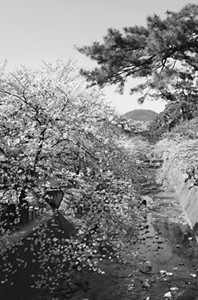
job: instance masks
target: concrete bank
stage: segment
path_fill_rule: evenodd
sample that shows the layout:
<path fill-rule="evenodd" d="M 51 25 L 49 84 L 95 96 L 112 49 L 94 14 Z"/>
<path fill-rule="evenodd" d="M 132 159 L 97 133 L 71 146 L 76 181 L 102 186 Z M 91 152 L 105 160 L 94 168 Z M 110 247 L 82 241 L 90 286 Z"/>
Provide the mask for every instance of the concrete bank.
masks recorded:
<path fill-rule="evenodd" d="M 157 143 L 155 151 L 159 157 L 159 154 L 164 161 L 162 168 L 159 172 L 158 181 L 162 182 L 166 179 L 171 185 L 175 191 L 183 208 L 189 226 L 193 229 L 198 241 L 198 188 L 196 180 L 196 165 L 198 164 L 198 140 L 185 140 L 177 141 L 165 139 Z M 193 169 L 195 172 L 193 175 Z"/>

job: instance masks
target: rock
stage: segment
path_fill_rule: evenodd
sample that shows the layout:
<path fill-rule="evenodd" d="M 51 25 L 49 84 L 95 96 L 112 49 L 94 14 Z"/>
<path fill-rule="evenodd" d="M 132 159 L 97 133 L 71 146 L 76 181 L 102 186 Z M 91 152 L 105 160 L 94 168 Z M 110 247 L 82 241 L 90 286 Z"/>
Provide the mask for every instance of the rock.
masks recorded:
<path fill-rule="evenodd" d="M 135 285 L 132 283 L 127 285 L 127 289 L 128 291 L 132 291 L 134 289 Z"/>
<path fill-rule="evenodd" d="M 166 274 L 166 271 L 164 270 L 160 270 L 160 274 L 163 276 L 167 275 Z"/>
<path fill-rule="evenodd" d="M 150 289 L 151 286 L 150 285 L 148 279 L 146 279 L 142 284 L 142 288 L 149 289 Z"/>
<path fill-rule="evenodd" d="M 168 292 L 165 294 L 164 293 L 164 298 L 167 299 L 172 299 L 172 295 L 170 291 Z"/>
<path fill-rule="evenodd" d="M 140 268 L 140 272 L 145 273 L 146 273 L 146 274 L 151 272 L 152 268 L 151 262 L 150 261 L 146 261 L 144 265 Z"/>
<path fill-rule="evenodd" d="M 160 274 L 163 276 L 168 275 L 169 276 L 173 276 L 173 273 L 172 272 L 168 272 L 164 270 L 160 270 Z"/>
<path fill-rule="evenodd" d="M 173 293 L 178 291 L 180 289 L 177 287 L 171 287 L 170 289 L 171 293 L 172 291 Z"/>

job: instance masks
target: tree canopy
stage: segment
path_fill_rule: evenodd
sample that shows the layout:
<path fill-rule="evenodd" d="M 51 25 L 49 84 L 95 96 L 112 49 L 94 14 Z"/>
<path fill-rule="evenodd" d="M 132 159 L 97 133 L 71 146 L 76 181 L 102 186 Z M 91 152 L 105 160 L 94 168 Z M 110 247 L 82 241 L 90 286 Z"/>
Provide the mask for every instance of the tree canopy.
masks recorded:
<path fill-rule="evenodd" d="M 146 98 L 163 99 L 169 103 L 177 103 L 176 107 L 181 111 L 181 118 L 186 119 L 191 118 L 192 112 L 192 108 L 197 111 L 197 105 L 196 100 L 198 91 L 197 86 L 198 56 L 198 5 L 194 4 L 188 4 L 178 12 L 167 11 L 164 19 L 156 15 L 148 16 L 146 26 L 138 26 L 126 27 L 121 31 L 111 28 L 104 37 L 104 43 L 94 42 L 92 46 L 78 47 L 79 51 L 97 62 L 99 66 L 93 70 L 81 70 L 81 73 L 85 75 L 87 79 L 92 85 L 97 84 L 102 87 L 108 84 L 113 84 L 117 85 L 119 92 L 123 92 L 124 86 L 129 78 L 141 78 L 145 81 L 137 86 L 131 88 L 131 93 L 141 92 L 142 96 L 138 99 L 141 104 Z"/>
<path fill-rule="evenodd" d="M 85 90 L 85 83 L 82 77 L 78 75 L 78 70 L 71 61 L 66 64 L 59 62 L 55 67 L 49 64 L 45 64 L 41 70 L 30 70 L 24 67 L 13 72 L 2 71 L 0 80 L 1 108 L 0 124 L 1 132 L 1 144 L 0 148 L 1 156 L 1 162 L 4 166 L 1 170 L 2 174 L 9 182 L 9 188 L 19 189 L 25 185 L 33 189 L 41 183 L 45 184 L 46 180 L 50 178 L 60 179 L 59 185 L 67 185 L 65 169 L 69 172 L 76 174 L 83 173 L 86 159 L 86 167 L 90 166 L 90 161 L 97 161 L 100 159 L 95 154 L 93 148 L 97 143 L 104 124 L 114 114 L 112 109 L 106 105 L 102 99 L 102 95 L 98 89 Z"/>

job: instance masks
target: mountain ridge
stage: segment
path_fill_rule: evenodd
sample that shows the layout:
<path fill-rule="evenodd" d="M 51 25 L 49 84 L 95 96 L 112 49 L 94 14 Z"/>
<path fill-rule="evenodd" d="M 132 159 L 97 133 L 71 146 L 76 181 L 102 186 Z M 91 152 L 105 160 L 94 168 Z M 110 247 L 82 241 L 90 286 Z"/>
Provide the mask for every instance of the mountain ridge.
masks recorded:
<path fill-rule="evenodd" d="M 152 121 L 156 116 L 157 118 L 158 113 L 152 110 L 146 109 L 137 109 L 130 111 L 124 114 L 125 118 L 129 120 L 130 118 L 130 120 L 139 121 Z"/>

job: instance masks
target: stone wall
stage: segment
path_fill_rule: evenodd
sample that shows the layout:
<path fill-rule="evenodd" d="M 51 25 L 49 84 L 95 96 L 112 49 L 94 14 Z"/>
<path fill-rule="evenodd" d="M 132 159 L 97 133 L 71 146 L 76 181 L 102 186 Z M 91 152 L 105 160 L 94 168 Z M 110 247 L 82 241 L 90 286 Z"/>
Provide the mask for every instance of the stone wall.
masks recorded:
<path fill-rule="evenodd" d="M 195 234 L 198 238 L 198 186 L 195 185 L 196 182 L 193 178 L 189 179 L 186 170 L 196 165 L 198 161 L 198 140 L 180 141 L 180 142 L 172 140 L 163 140 L 158 143 L 155 150 L 158 155 L 160 154 L 164 161 L 162 168 L 159 172 L 158 181 L 163 183 L 163 180 L 167 180 L 171 185 L 174 189 L 179 199 L 184 211 L 187 221 L 191 228 L 195 231 Z"/>

